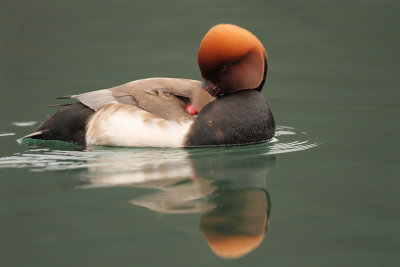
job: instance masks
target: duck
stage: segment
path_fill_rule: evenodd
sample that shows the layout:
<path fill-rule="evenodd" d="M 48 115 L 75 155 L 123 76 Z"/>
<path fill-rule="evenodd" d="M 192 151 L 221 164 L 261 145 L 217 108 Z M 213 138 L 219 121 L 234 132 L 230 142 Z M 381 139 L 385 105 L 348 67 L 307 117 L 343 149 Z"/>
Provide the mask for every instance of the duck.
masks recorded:
<path fill-rule="evenodd" d="M 78 102 L 66 104 L 45 122 L 34 132 L 23 137 L 35 139 L 67 141 L 87 145 L 142 147 L 202 147 L 246 145 L 266 142 L 275 135 L 275 121 L 269 105 L 261 93 L 266 80 L 268 67 L 266 50 L 260 40 L 252 32 L 233 24 L 219 24 L 212 27 L 201 40 L 197 56 L 197 61 L 203 81 L 179 78 L 166 78 L 162 77 L 141 79 L 107 89 L 98 90 L 59 98 L 76 100 Z"/>

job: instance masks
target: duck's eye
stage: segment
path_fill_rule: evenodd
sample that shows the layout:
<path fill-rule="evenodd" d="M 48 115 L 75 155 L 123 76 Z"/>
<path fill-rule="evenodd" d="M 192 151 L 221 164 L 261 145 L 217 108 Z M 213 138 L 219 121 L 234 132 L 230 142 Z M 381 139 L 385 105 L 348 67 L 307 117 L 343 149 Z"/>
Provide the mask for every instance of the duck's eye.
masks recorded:
<path fill-rule="evenodd" d="M 227 65 L 223 65 L 220 67 L 220 71 L 225 71 L 229 68 L 228 67 Z"/>

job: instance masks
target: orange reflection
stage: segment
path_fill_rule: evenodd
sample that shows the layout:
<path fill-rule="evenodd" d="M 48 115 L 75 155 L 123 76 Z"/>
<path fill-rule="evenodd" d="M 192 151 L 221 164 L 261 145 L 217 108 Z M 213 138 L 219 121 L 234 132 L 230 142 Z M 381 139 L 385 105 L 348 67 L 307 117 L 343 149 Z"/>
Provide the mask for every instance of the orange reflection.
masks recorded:
<path fill-rule="evenodd" d="M 255 249 L 260 245 L 264 238 L 267 221 L 267 215 L 268 205 L 266 192 L 259 190 L 249 189 L 251 190 L 231 191 L 223 192 L 217 198 L 216 202 L 222 204 L 217 206 L 214 210 L 202 216 L 200 223 L 200 228 L 211 250 L 217 255 L 223 258 L 238 258 L 242 257 Z"/>

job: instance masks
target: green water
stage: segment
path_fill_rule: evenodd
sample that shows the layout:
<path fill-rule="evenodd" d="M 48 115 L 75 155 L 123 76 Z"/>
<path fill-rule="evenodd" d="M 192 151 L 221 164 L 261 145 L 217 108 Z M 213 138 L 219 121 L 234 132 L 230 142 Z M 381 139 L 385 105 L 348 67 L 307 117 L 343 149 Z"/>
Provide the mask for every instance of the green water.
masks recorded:
<path fill-rule="evenodd" d="M 399 213 L 399 92 L 399 1 L 393 1 L 259 1 L 124 1 L 26 1 L 0 0 L 0 266 L 397 266 L 400 260 Z M 266 45 L 270 67 L 264 94 L 272 109 L 278 126 L 276 138 L 271 143 L 238 148 L 205 150 L 97 148 L 87 151 L 78 146 L 52 142 L 19 144 L 16 139 L 36 129 L 55 110 L 44 107 L 58 102 L 54 97 L 110 87 L 136 79 L 161 76 L 201 79 L 195 60 L 199 43 L 204 33 L 213 25 L 222 22 L 234 23 L 251 30 Z M 229 250 L 237 259 L 226 259 Z"/>

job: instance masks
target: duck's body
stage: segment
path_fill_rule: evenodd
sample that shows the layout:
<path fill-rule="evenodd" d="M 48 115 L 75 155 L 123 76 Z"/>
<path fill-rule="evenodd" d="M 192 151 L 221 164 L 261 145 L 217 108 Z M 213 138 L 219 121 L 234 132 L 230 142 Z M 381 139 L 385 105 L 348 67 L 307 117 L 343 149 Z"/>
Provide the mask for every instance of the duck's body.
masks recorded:
<path fill-rule="evenodd" d="M 260 92 L 264 84 L 267 71 L 266 54 L 262 45 L 254 35 L 239 27 L 232 25 L 218 25 L 210 30 L 204 38 L 200 47 L 198 58 L 204 81 L 202 86 L 201 81 L 167 78 L 153 78 L 134 81 L 120 86 L 67 97 L 78 100 L 80 102 L 66 106 L 41 125 L 35 133 L 25 136 L 32 138 L 58 140 L 81 143 L 89 145 L 132 146 L 189 147 L 231 145 L 239 145 L 264 142 L 273 137 L 275 126 L 273 117 L 269 107 Z M 247 37 L 251 39 L 237 49 L 231 49 L 232 43 Z M 185 108 L 189 103 L 192 109 L 199 112 L 197 116 L 188 114 Z M 219 45 L 212 49 L 214 43 L 225 39 L 228 38 L 227 44 Z"/>
<path fill-rule="evenodd" d="M 150 78 L 135 81 L 108 89 L 104 89 L 60 98 L 76 99 L 79 103 L 69 104 L 57 112 L 39 127 L 37 131 L 25 137 L 48 140 L 58 140 L 91 145 L 132 146 L 152 146 L 181 147 L 186 133 L 196 117 L 188 114 L 185 110 L 187 103 L 191 102 L 199 111 L 214 98 L 200 88 L 202 82 L 194 80 L 174 78 Z"/>

